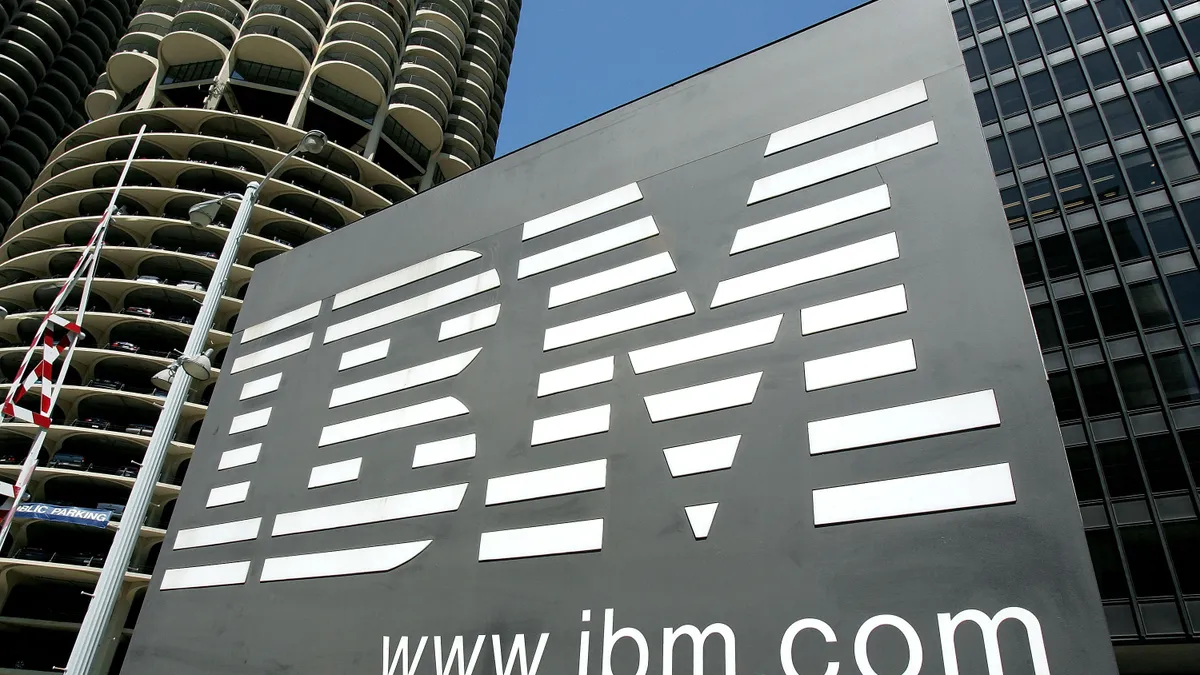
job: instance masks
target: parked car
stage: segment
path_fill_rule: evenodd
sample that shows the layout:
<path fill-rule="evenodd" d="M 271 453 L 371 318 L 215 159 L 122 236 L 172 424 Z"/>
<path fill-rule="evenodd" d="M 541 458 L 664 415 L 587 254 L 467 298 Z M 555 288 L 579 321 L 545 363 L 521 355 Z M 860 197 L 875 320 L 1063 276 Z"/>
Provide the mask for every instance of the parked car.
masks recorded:
<path fill-rule="evenodd" d="M 127 433 L 143 436 L 152 436 L 154 429 L 154 425 L 148 424 L 134 423 L 136 424 L 130 424 L 126 426 L 125 431 Z"/>
<path fill-rule="evenodd" d="M 179 323 L 190 325 L 194 323 L 194 318 L 184 315 L 174 315 L 166 317 L 166 320 Z"/>
<path fill-rule="evenodd" d="M 88 382 L 87 386 L 97 388 L 119 391 L 125 389 L 125 383 L 116 380 L 96 378 Z"/>
<path fill-rule="evenodd" d="M 137 477 L 140 467 L 133 464 L 129 464 L 115 470 L 114 474 L 123 477 Z"/>
<path fill-rule="evenodd" d="M 112 514 L 111 521 L 119 521 L 126 507 L 124 504 L 110 503 L 97 503 L 95 507 L 97 509 L 110 511 Z"/>
<path fill-rule="evenodd" d="M 193 254 L 206 258 L 213 259 L 217 259 L 220 255 L 215 251 L 204 250 L 206 251 L 198 251 Z"/>
<path fill-rule="evenodd" d="M 88 417 L 75 420 L 72 424 L 74 426 L 102 430 L 107 430 L 111 426 L 108 421 L 97 417 Z"/>
<path fill-rule="evenodd" d="M 130 306 L 121 311 L 122 314 L 146 317 L 147 318 L 153 318 L 155 314 L 153 310 L 149 308 L 143 307 Z"/>
<path fill-rule="evenodd" d="M 200 282 L 192 280 L 182 280 L 175 284 L 177 287 L 187 289 L 201 291 L 205 291 L 205 286 Z"/>
<path fill-rule="evenodd" d="M 22 464 L 25 459 L 25 455 L 14 452 L 5 452 L 0 454 L 0 464 L 9 465 L 15 465 Z"/>
<path fill-rule="evenodd" d="M 138 345 L 131 342 L 125 341 L 114 341 L 109 343 L 105 347 L 106 349 L 131 353 L 136 353 L 142 350 Z"/>
<path fill-rule="evenodd" d="M 83 470 L 87 464 L 86 459 L 83 455 L 72 453 L 60 453 L 54 455 L 46 465 L 50 468 L 55 468 L 79 470 Z"/>
<path fill-rule="evenodd" d="M 150 395 L 160 398 L 166 398 L 169 392 L 163 390 L 156 387 L 151 391 Z"/>
<path fill-rule="evenodd" d="M 156 276 L 150 275 L 140 275 L 134 280 L 138 282 L 156 284 L 163 284 L 162 279 Z"/>

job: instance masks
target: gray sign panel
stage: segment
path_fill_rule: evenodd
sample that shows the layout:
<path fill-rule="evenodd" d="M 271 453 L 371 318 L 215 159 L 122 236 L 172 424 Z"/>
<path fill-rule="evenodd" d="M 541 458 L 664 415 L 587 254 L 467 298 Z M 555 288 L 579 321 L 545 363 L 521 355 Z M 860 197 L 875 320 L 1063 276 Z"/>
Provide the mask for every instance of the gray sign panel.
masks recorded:
<path fill-rule="evenodd" d="M 1115 671 L 1039 353 L 946 7 L 941 0 L 882 0 L 609 113 L 262 266 L 224 367 L 124 670 L 127 675 L 244 673 L 429 675 L 874 674 L 1009 673 L 1104 675 Z"/>

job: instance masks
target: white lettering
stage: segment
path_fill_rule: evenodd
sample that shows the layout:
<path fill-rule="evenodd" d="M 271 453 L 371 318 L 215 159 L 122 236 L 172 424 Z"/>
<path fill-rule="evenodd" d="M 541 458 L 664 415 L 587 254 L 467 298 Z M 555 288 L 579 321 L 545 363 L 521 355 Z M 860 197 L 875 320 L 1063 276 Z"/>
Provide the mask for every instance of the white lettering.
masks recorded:
<path fill-rule="evenodd" d="M 415 675 L 416 669 L 420 662 L 421 657 L 427 641 L 426 635 L 421 637 L 417 646 L 415 654 L 410 664 L 408 652 L 408 636 L 401 637 L 394 657 L 390 653 L 390 636 L 383 636 L 383 666 L 382 675 L 394 675 L 403 655 L 403 666 L 402 675 Z"/>
<path fill-rule="evenodd" d="M 923 650 L 919 637 L 912 625 L 900 617 L 892 615 L 879 615 L 869 619 L 862 624 L 855 638 L 854 649 L 856 664 L 863 675 L 878 675 L 870 663 L 867 651 L 867 642 L 874 629 L 884 625 L 888 625 L 897 628 L 906 640 L 909 652 L 909 663 L 901 675 L 916 675 L 920 672 L 923 661 Z"/>
<path fill-rule="evenodd" d="M 513 645 L 508 657 L 506 666 L 503 662 L 503 654 L 500 635 L 491 635 L 496 675 L 511 675 L 514 665 L 519 659 L 521 675 L 536 675 L 546 642 L 549 637 L 549 633 L 541 633 L 539 639 L 538 644 L 531 664 L 527 663 L 524 634 L 517 634 L 514 638 Z"/>
<path fill-rule="evenodd" d="M 675 629 L 663 628 L 663 675 L 673 675 L 673 653 L 675 642 L 681 636 L 691 637 L 693 648 L 693 660 L 692 673 L 704 673 L 704 643 L 710 635 L 719 635 L 724 641 L 724 675 L 736 675 L 736 653 L 735 636 L 730 627 L 722 623 L 708 625 L 702 632 L 692 625 L 685 625 Z"/>
<path fill-rule="evenodd" d="M 1014 619 L 1022 623 L 1025 627 L 1029 642 L 1035 675 L 1051 675 L 1040 623 L 1033 613 L 1021 607 L 1010 607 L 999 611 L 990 619 L 984 612 L 974 609 L 963 610 L 952 618 L 949 613 L 938 613 L 938 620 L 943 660 L 946 675 L 960 675 L 955 644 L 955 634 L 958 626 L 969 621 L 979 626 L 983 639 L 989 675 L 1004 675 L 998 636 L 999 625 L 1005 620 Z"/>
<path fill-rule="evenodd" d="M 645 675 L 648 669 L 649 651 L 647 640 L 639 630 L 629 627 L 613 632 L 613 609 L 605 609 L 603 640 L 602 667 L 602 675 L 613 675 L 611 663 L 613 648 L 618 641 L 625 638 L 632 639 L 638 648 L 638 667 L 635 675 Z"/>
<path fill-rule="evenodd" d="M 436 669 L 440 675 L 451 675 L 455 665 L 458 675 L 470 675 L 473 671 L 481 648 L 486 637 L 481 635 L 477 637 L 471 656 L 465 670 L 463 662 L 464 656 L 464 641 L 462 636 L 456 636 L 451 643 L 449 653 L 443 661 L 443 656 L 441 636 L 434 636 Z"/>
<path fill-rule="evenodd" d="M 833 629 L 826 623 L 818 619 L 806 618 L 797 621 L 790 625 L 785 632 L 780 644 L 780 659 L 785 675 L 799 675 L 792 659 L 792 650 L 794 641 L 799 632 L 806 629 L 817 630 L 823 637 L 826 643 L 835 643 L 837 639 Z M 827 666 L 824 675 L 837 675 L 840 665 L 838 661 L 830 661 Z"/>
<path fill-rule="evenodd" d="M 578 675 L 587 675 L 589 662 L 590 642 L 590 631 L 584 630 L 580 634 L 579 665 Z M 591 609 L 585 609 L 582 613 L 582 622 L 590 622 L 591 618 Z"/>

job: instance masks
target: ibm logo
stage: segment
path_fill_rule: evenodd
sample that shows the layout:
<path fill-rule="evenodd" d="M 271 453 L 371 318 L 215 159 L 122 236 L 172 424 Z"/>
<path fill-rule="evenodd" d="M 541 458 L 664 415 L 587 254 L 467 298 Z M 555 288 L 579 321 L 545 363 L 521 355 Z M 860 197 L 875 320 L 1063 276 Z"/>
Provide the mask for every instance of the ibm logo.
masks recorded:
<path fill-rule="evenodd" d="M 237 357 L 228 372 L 263 374 L 241 386 L 239 398 L 245 410 L 232 419 L 218 469 L 228 482 L 211 490 L 206 503 L 214 524 L 180 530 L 171 545 L 178 550 L 258 539 L 266 526 L 272 539 L 458 511 L 468 491 L 483 491 L 485 509 L 502 509 L 514 503 L 609 489 L 609 457 L 563 464 L 547 451 L 538 470 L 489 477 L 481 484 L 457 483 L 233 521 L 221 520 L 221 507 L 246 501 L 252 482 L 237 477 L 264 454 L 288 450 L 237 441 L 272 423 L 272 407 L 255 406 L 255 398 L 288 386 L 288 358 L 314 348 L 314 341 L 347 372 L 402 351 L 399 341 L 384 336 L 427 311 L 461 306 L 463 312 L 441 322 L 436 341 L 445 347 L 442 357 L 333 388 L 327 405 L 352 417 L 323 427 L 313 443 L 322 448 L 453 418 L 464 418 L 469 429 L 472 408 L 488 403 L 445 395 L 375 414 L 355 414 L 360 403 L 458 377 L 488 352 L 489 331 L 505 320 L 503 302 L 478 309 L 478 297 L 501 286 L 501 272 L 484 264 L 481 252 L 457 249 L 336 294 L 327 311 L 319 301 L 245 330 L 242 343 L 271 343 L 272 335 L 330 312 L 332 321 L 322 335 L 312 332 Z M 541 353 L 568 354 L 595 340 L 619 334 L 630 336 L 661 322 L 686 322 L 706 302 L 714 323 L 724 308 L 767 295 L 773 311 L 666 342 L 654 343 L 540 372 L 536 395 L 538 400 L 615 380 L 619 360 L 628 360 L 635 379 L 664 369 L 769 347 L 788 329 L 810 336 L 921 310 L 922 297 L 909 297 L 902 278 L 870 291 L 811 306 L 798 306 L 788 289 L 888 263 L 904 255 L 905 231 L 890 231 L 830 250 L 809 253 L 721 280 L 710 298 L 688 289 L 568 322 L 555 321 L 556 308 L 680 273 L 670 250 L 570 279 L 571 266 L 661 236 L 654 214 L 596 233 L 570 237 L 592 219 L 644 200 L 641 186 L 634 182 L 524 223 L 515 276 L 518 291 L 523 281 L 555 269 L 566 280 L 551 287 L 546 302 L 547 327 L 521 326 L 520 331 L 541 331 Z M 1002 463 L 853 484 L 816 487 L 811 494 L 815 526 L 830 527 L 861 521 L 1006 504 L 1017 500 L 1008 463 Z M 806 420 L 808 452 L 813 458 L 925 437 L 997 426 L 1002 423 L 993 390 L 949 390 L 940 397 L 882 409 L 854 410 L 834 418 Z M 160 588 L 181 589 L 246 583 L 253 567 L 262 583 L 397 570 L 436 542 L 425 539 L 277 557 L 168 569 Z M 935 123 L 927 122 L 753 181 L 745 208 L 937 145 Z M 890 187 L 884 182 L 866 190 L 734 230 L 729 256 L 801 240 L 796 238 L 892 208 Z M 772 374 L 766 358 L 760 367 L 734 376 L 639 396 L 655 429 L 675 420 L 748 405 L 770 395 Z M 606 541 L 604 517 L 481 532 L 477 561 L 513 560 L 602 550 Z M 825 390 L 916 370 L 918 345 L 902 334 L 866 349 L 820 355 L 803 363 L 804 391 L 816 398 Z M 927 102 L 925 82 L 917 82 L 772 134 L 764 156 L 770 156 Z M 745 429 L 729 428 L 726 434 L 648 451 L 661 452 L 672 480 L 735 468 Z M 529 415 L 528 442 L 531 451 L 580 437 L 610 433 L 613 401 L 596 397 L 589 406 L 550 416 Z M 490 448 L 486 429 L 415 445 L 409 470 L 471 460 Z M 357 457 L 311 467 L 307 484 L 293 486 L 319 502 L 323 488 L 358 480 L 362 471 L 384 471 L 394 455 Z M 720 537 L 719 502 L 690 504 L 684 510 L 695 541 Z M 360 302 L 423 280 L 442 285 L 367 313 L 355 312 Z M 371 332 L 381 339 L 355 349 L 337 350 L 341 341 Z M 458 347 L 471 334 L 482 347 Z"/>

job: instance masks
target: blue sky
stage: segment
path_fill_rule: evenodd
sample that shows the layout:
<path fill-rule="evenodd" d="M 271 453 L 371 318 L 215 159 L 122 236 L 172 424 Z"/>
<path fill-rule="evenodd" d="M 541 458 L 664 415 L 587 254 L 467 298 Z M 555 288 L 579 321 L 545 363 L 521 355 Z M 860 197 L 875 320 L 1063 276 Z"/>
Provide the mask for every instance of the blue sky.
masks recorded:
<path fill-rule="evenodd" d="M 690 75 L 860 4 L 861 0 L 524 0 L 496 155 L 505 154 Z"/>

